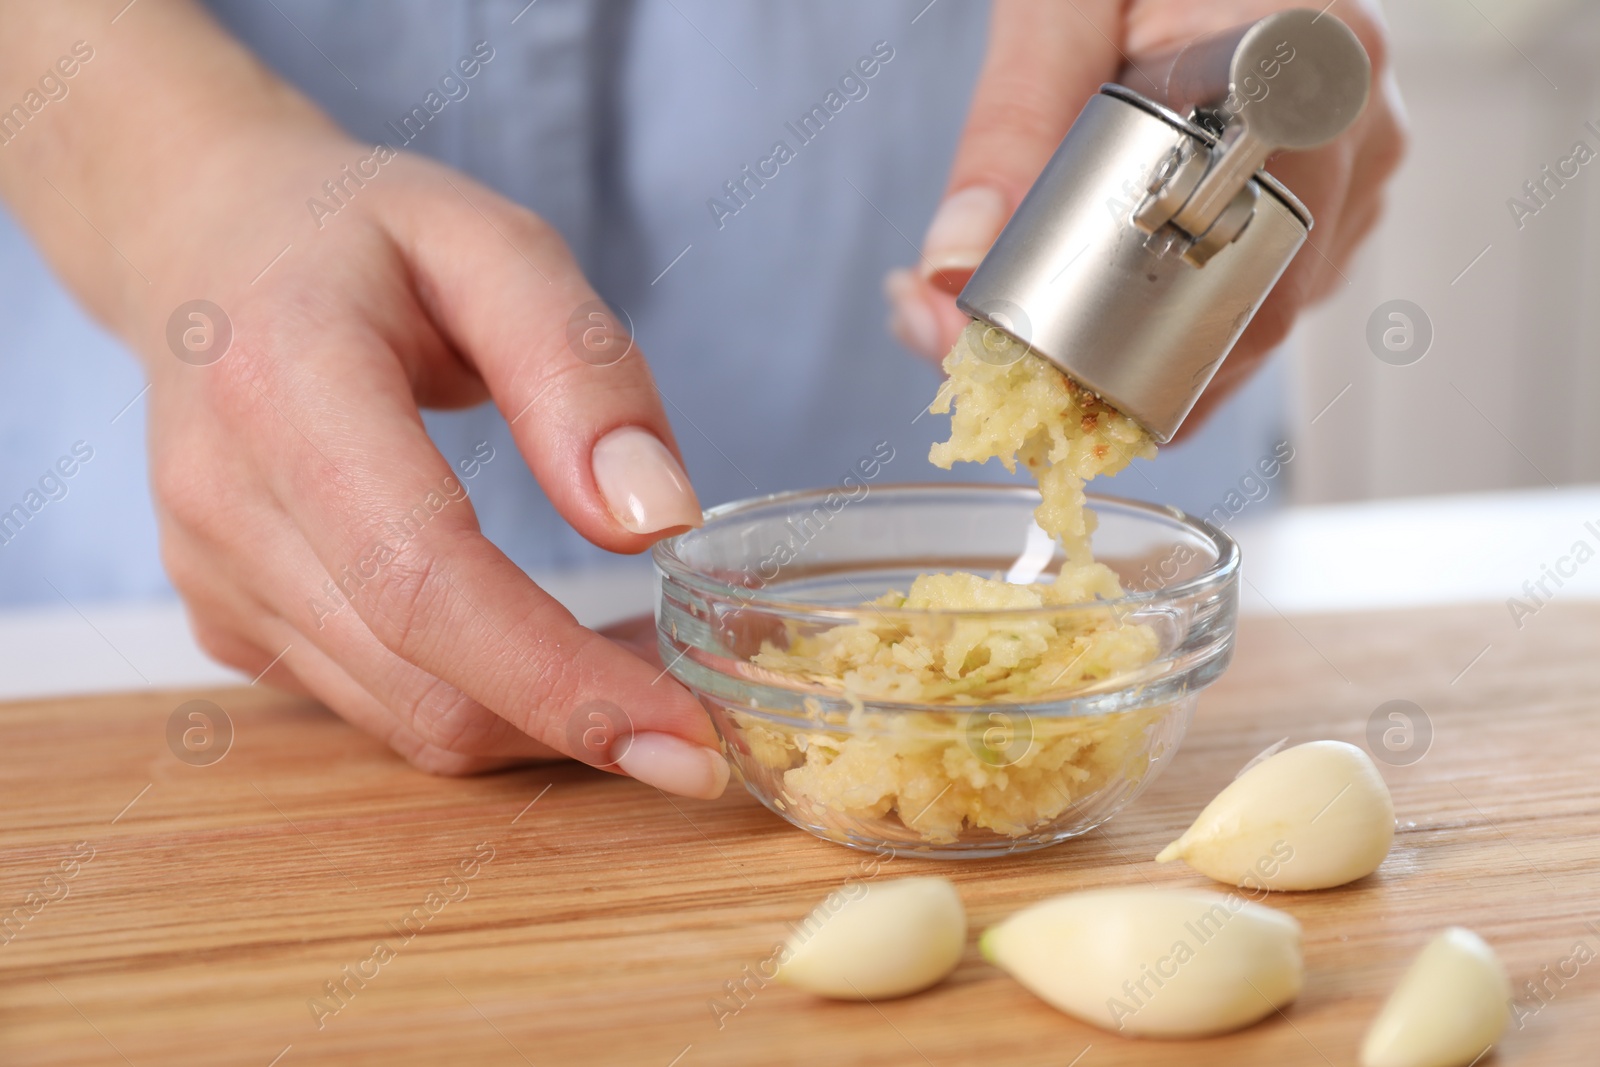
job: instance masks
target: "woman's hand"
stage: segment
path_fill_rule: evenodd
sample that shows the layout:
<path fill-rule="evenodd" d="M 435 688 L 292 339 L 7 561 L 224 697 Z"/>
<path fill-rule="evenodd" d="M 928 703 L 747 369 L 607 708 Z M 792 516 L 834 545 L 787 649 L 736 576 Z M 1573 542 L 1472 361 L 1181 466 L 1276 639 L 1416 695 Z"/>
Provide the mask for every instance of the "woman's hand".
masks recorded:
<path fill-rule="evenodd" d="M 1135 0 L 1126 4 L 1111 0 L 994 0 L 989 46 L 943 202 L 926 233 L 919 269 L 894 271 L 886 280 L 893 332 L 912 351 L 939 361 L 967 321 L 953 301 L 1092 93 L 1116 76 L 1128 59 L 1172 52 L 1197 37 L 1302 4 L 1276 0 Z M 1343 0 L 1330 10 L 1350 26 L 1367 50 L 1373 66 L 1373 90 L 1362 116 L 1335 141 L 1315 151 L 1279 154 L 1268 166 L 1310 209 L 1316 221 L 1311 243 L 1295 258 L 1212 381 L 1184 429 L 1191 432 L 1229 394 L 1250 376 L 1270 351 L 1285 338 L 1300 309 L 1325 295 L 1342 280 L 1339 272 L 1380 215 L 1384 182 L 1398 164 L 1404 145 L 1398 93 L 1387 63 L 1385 32 L 1375 8 L 1365 0 Z"/>
<path fill-rule="evenodd" d="M 634 351 L 612 366 L 586 362 L 568 345 L 572 310 L 596 299 L 555 233 L 530 214 L 435 164 L 401 155 L 391 161 L 334 216 L 289 236 L 304 242 L 255 282 L 209 249 L 168 268 L 215 297 L 233 322 L 233 345 L 217 364 L 192 367 L 159 348 L 152 353 L 151 462 L 167 569 L 188 603 L 200 643 L 216 657 L 254 674 L 287 647 L 282 663 L 307 690 L 426 769 L 459 773 L 510 759 L 563 753 L 620 767 L 673 791 L 694 795 L 718 792 L 726 779 L 703 711 L 669 677 L 578 624 L 481 535 L 459 474 L 424 433 L 418 406 L 459 407 L 491 396 L 512 426 L 520 450 L 562 514 L 592 541 L 614 551 L 638 552 L 663 530 L 699 523 L 699 513 L 645 363 Z M 371 150 L 337 139 L 275 145 L 271 159 L 242 159 L 214 220 L 245 218 L 249 203 L 280 203 Z M 621 724 L 588 719 L 596 700 L 625 709 L 638 736 L 605 738 L 605 751 L 588 750 Z"/>
<path fill-rule="evenodd" d="M 105 45 L 62 126 L 33 162 L 115 243 L 139 277 L 17 171 L 0 174 L 6 192 L 72 285 L 142 353 L 150 375 L 150 459 L 165 562 L 204 648 L 225 663 L 302 688 L 427 771 L 464 774 L 522 759 L 567 755 L 687 796 L 716 797 L 729 776 L 704 709 L 657 666 L 582 626 L 482 536 L 454 460 L 440 455 L 424 431 L 419 406 L 457 407 L 491 398 L 509 421 L 518 448 L 559 512 L 591 541 L 617 552 L 639 552 L 667 530 L 698 524 L 700 513 L 644 359 L 626 340 L 569 327 L 596 298 L 558 235 L 539 219 L 461 175 L 412 155 L 375 159 L 373 147 L 348 140 L 185 4 L 128 13 L 118 51 Z M 148 122 L 140 107 L 172 107 L 142 138 L 117 138 L 121 158 L 93 160 L 122 181 L 99 181 L 74 153 L 91 151 L 97 139 L 68 121 Z M 175 166 L 163 153 L 198 131 L 205 149 Z M 225 65 L 197 86 L 180 81 L 221 49 Z M 222 309 L 192 318 L 173 309 L 199 297 Z M 136 82 L 166 68 L 176 72 L 145 95 Z M 204 100 L 220 98 L 231 107 L 224 120 Z M 94 73 L 116 92 L 87 92 Z M 224 320 L 233 334 L 225 353 L 219 346 Z M 338 211 L 312 212 L 312 198 Z"/>

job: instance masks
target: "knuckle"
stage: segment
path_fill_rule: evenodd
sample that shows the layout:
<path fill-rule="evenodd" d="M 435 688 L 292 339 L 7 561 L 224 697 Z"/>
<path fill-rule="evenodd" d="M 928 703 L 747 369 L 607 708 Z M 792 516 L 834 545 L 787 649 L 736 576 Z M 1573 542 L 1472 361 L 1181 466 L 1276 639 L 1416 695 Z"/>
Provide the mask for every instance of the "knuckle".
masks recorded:
<path fill-rule="evenodd" d="M 1389 34 L 1385 16 L 1378 0 L 1354 0 L 1339 6 L 1334 13 L 1353 33 L 1367 53 L 1375 77 L 1387 68 L 1390 55 Z"/>
<path fill-rule="evenodd" d="M 1275 348 L 1287 339 L 1291 331 L 1295 316 L 1295 308 L 1286 300 L 1269 300 L 1260 310 L 1250 326 L 1252 341 L 1264 351 Z"/>
<path fill-rule="evenodd" d="M 193 529 L 203 527 L 216 508 L 218 498 L 205 472 L 204 465 L 183 450 L 166 449 L 152 459 L 150 470 L 152 492 L 163 508 L 182 526 Z"/>
<path fill-rule="evenodd" d="M 191 617 L 191 631 L 198 646 L 209 658 L 226 666 L 247 672 L 261 665 L 263 658 L 260 650 L 240 636 L 231 628 L 198 618 Z"/>
<path fill-rule="evenodd" d="M 596 687 L 584 684 L 583 673 L 578 665 L 580 656 L 571 648 L 553 650 L 550 654 L 524 664 L 519 674 L 532 680 L 534 684 L 517 701 L 519 706 L 509 719 L 522 732 L 563 752 L 569 750 L 568 721 L 586 694 Z"/>
<path fill-rule="evenodd" d="M 504 764 L 500 761 L 488 760 L 441 749 L 428 743 L 424 743 L 417 748 L 400 752 L 409 765 L 422 772 L 441 777 L 466 777 L 497 769 Z"/>
<path fill-rule="evenodd" d="M 660 414 L 659 393 L 645 360 L 636 351 L 614 365 L 594 366 L 565 351 L 565 338 L 561 340 L 560 358 L 547 358 L 528 390 L 537 401 L 536 411 L 545 426 L 569 427 L 572 431 L 550 446 L 570 453 L 571 463 L 585 461 L 594 439 L 614 428 L 631 423 L 641 425 L 664 438 L 671 432 L 664 416 Z M 597 401 L 604 405 L 597 414 Z"/>
<path fill-rule="evenodd" d="M 450 600 L 448 578 L 433 554 L 424 550 L 408 548 L 385 565 L 369 583 L 370 594 L 365 589 L 354 600 L 370 630 L 385 647 L 407 662 L 419 663 L 427 658 L 437 645 L 441 621 L 447 619 Z"/>
<path fill-rule="evenodd" d="M 1005 188 L 1020 176 L 1013 172 L 1020 166 L 1026 166 L 1025 183 L 1031 182 L 1049 154 L 1064 134 L 1060 116 L 1053 109 L 1037 98 L 1037 93 L 1020 91 L 1008 95 L 1005 107 L 992 110 L 985 118 L 985 125 L 974 133 L 974 145 L 967 164 L 973 172 L 964 184 L 992 184 Z"/>
<path fill-rule="evenodd" d="M 476 183 L 468 182 L 464 191 L 457 189 L 461 195 L 451 194 L 450 201 L 457 209 L 466 232 L 478 234 L 483 225 L 484 219 L 488 219 L 500 236 L 488 235 L 503 250 L 505 240 L 519 250 L 567 254 L 569 247 L 557 228 L 532 210 Z M 458 174 L 452 184 L 462 185 L 462 179 Z"/>
<path fill-rule="evenodd" d="M 500 766 L 502 762 L 472 756 L 444 749 L 418 736 L 407 729 L 400 728 L 386 739 L 390 747 L 412 767 L 425 773 L 443 777 L 460 777 L 484 772 Z"/>
<path fill-rule="evenodd" d="M 174 587 L 186 598 L 190 598 L 211 585 L 213 580 L 212 572 L 202 564 L 195 553 L 176 538 L 169 535 L 161 538 L 159 548 L 160 558 L 164 569 Z"/>
<path fill-rule="evenodd" d="M 400 708 L 402 717 L 422 740 L 434 748 L 460 755 L 483 755 L 492 752 L 498 734 L 502 733 L 506 724 L 481 704 L 443 680 L 431 679 Z"/>
<path fill-rule="evenodd" d="M 1382 175 L 1386 176 L 1396 170 L 1409 149 L 1411 137 L 1410 132 L 1402 118 L 1391 109 L 1386 107 L 1379 118 L 1375 135 L 1377 142 L 1376 148 L 1381 164 Z"/>
<path fill-rule="evenodd" d="M 1376 227 L 1385 210 L 1387 197 L 1379 190 L 1373 197 L 1369 205 L 1349 227 L 1349 233 L 1346 239 L 1347 246 L 1353 249 L 1361 245 Z"/>
<path fill-rule="evenodd" d="M 274 327 L 252 328 L 247 325 L 248 320 L 242 312 L 226 357 L 215 365 L 202 369 L 197 386 L 198 393 L 206 408 L 230 419 L 250 417 L 255 406 L 249 402 L 253 392 L 260 387 L 265 369 L 272 365 L 270 357 L 274 345 L 269 333 Z"/>
<path fill-rule="evenodd" d="M 1388 69 L 1390 58 L 1389 36 L 1380 11 L 1365 0 L 1362 4 L 1355 5 L 1343 16 L 1367 51 L 1372 68 L 1375 73 Z"/>
<path fill-rule="evenodd" d="M 497 205 L 500 220 L 507 230 L 512 240 L 518 247 L 565 252 L 567 247 L 565 241 L 556 228 L 534 212 L 519 204 L 501 200 Z"/>

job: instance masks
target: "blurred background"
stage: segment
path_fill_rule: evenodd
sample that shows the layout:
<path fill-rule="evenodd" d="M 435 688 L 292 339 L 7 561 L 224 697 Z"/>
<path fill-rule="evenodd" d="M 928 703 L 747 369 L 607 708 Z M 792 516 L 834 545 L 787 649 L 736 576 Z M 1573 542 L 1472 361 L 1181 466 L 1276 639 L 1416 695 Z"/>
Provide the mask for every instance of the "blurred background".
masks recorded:
<path fill-rule="evenodd" d="M 1395 65 L 1410 119 L 1411 151 L 1389 188 L 1388 213 L 1346 273 L 1349 284 L 1301 321 L 1293 348 L 1292 427 L 1297 451 L 1290 499 L 1311 503 L 1593 482 L 1600 478 L 1600 331 L 1600 157 L 1537 204 L 1523 188 L 1583 143 L 1600 155 L 1600 5 L 1574 0 L 1406 0 L 1386 6 L 1394 37 Z M 1432 345 L 1411 365 L 1390 365 L 1375 358 L 1366 341 L 1368 320 L 1392 299 L 1412 301 L 1431 323 Z M 1512 199 L 1539 209 L 1535 215 L 1512 214 Z"/>
<path fill-rule="evenodd" d="M 1395 68 L 1409 115 L 1411 150 L 1389 189 L 1387 214 L 1331 300 L 1304 316 L 1289 343 L 1194 441 L 1119 479 L 1114 491 L 1208 513 L 1280 439 L 1293 444 L 1294 460 L 1239 520 L 1256 581 L 1284 611 L 1338 606 L 1326 590 L 1341 574 L 1323 572 L 1322 594 L 1307 593 L 1306 543 L 1250 531 L 1281 510 L 1338 517 L 1340 507 L 1390 500 L 1370 557 L 1375 583 L 1403 584 L 1408 567 L 1477 567 L 1484 541 L 1442 548 L 1457 515 L 1487 519 L 1522 497 L 1471 496 L 1429 511 L 1414 503 L 1456 494 L 1560 489 L 1536 507 L 1583 507 L 1583 484 L 1600 481 L 1600 361 L 1595 358 L 1600 280 L 1600 157 L 1559 184 L 1544 177 L 1581 142 L 1600 155 L 1600 6 L 1573 0 L 1410 0 L 1388 5 Z M 728 452 L 762 470 L 760 491 L 824 482 L 868 448 L 891 395 L 910 413 L 939 381 L 888 337 L 875 281 L 827 297 L 871 329 L 824 321 L 783 292 L 750 299 L 751 263 L 793 237 L 778 206 L 755 213 L 686 260 L 677 297 L 650 282 L 678 246 L 679 215 L 704 227 L 700 199 L 768 139 L 785 114 L 798 113 L 880 33 L 870 24 L 852 28 L 815 69 L 786 79 L 800 88 L 759 108 L 718 108 L 747 89 L 710 51 L 700 28 L 720 17 L 702 4 L 640 2 L 647 29 L 629 60 L 640 73 L 628 84 L 646 144 L 660 125 L 640 188 L 684 187 L 655 224 L 667 236 L 633 264 L 585 260 L 602 292 L 634 313 L 705 504 L 753 494 Z M 150 683 L 141 656 L 181 627 L 182 612 L 160 570 L 144 460 L 143 377 L 134 360 L 72 304 L 9 218 L 0 214 L 0 507 L 8 506 L 77 445 L 93 456 L 0 557 L 0 611 L 0 636 L 47 631 L 64 664 L 91 644 Z M 863 13 L 841 6 L 837 14 L 890 25 L 901 65 L 872 88 L 873 99 L 810 152 L 794 190 L 854 175 L 871 197 L 835 228 L 839 247 L 789 217 L 810 244 L 782 246 L 787 258 L 804 260 L 815 290 L 830 289 L 828 255 L 843 256 L 867 279 L 906 262 L 936 203 L 981 52 L 985 5 L 899 1 Z M 692 352 L 707 342 L 757 352 L 768 338 L 801 332 L 819 367 L 767 388 L 802 392 L 821 403 L 845 371 L 880 368 L 840 416 L 850 429 L 815 434 L 820 459 L 801 467 L 761 452 L 764 443 L 719 427 L 739 386 L 697 387 Z M 302 38 L 282 31 L 261 54 L 365 139 L 416 96 L 415 70 L 431 75 L 465 49 L 474 31 L 463 23 L 417 55 L 359 74 L 364 92 L 358 101 Z M 648 607 L 644 586 L 575 538 L 556 538 L 520 562 L 558 594 L 601 590 L 619 611 Z M 493 439 L 501 457 L 472 490 L 488 532 L 515 530 L 539 519 L 539 498 L 501 427 Z M 346 15 L 305 1 L 272 6 L 217 0 L 218 13 L 245 37 L 289 11 L 306 37 L 324 39 Z M 477 144 L 511 159 L 520 148 L 507 132 L 475 126 L 465 104 L 419 150 L 462 164 Z M 1513 594 L 1546 548 L 1529 543 L 1460 595 L 1492 599 Z M 896 415 L 900 481 L 932 474 L 917 454 L 942 428 L 931 418 L 906 427 Z M 704 335 L 672 333 L 652 300 L 701 300 L 709 324 Z M 704 53 L 706 80 L 674 97 L 650 66 Z M 475 431 L 453 414 L 429 420 L 446 453 L 467 455 Z M 901 137 L 920 108 L 950 115 L 939 137 Z M 770 69 L 783 58 L 781 34 L 770 56 L 739 56 L 751 69 Z M 502 67 L 537 61 L 504 38 Z M 715 140 L 740 122 L 749 130 L 732 153 Z M 470 10 L 511 13 L 523 3 L 486 0 Z M 713 299 L 720 287 L 745 287 L 739 302 Z M 359 63 L 328 45 L 341 65 Z M 7 656 L 8 671 L 32 667 Z"/>

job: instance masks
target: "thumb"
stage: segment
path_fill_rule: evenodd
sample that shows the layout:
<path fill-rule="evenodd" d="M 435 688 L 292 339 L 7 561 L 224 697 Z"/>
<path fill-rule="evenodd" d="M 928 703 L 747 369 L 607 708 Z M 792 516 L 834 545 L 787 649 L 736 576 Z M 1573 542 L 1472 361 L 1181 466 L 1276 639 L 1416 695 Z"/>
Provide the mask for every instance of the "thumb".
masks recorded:
<path fill-rule="evenodd" d="M 480 374 L 508 424 L 518 448 L 554 507 L 576 530 L 601 547 L 614 552 L 640 552 L 671 530 L 700 525 L 702 515 L 648 365 L 635 345 L 628 324 L 598 298 L 556 230 L 537 217 L 460 176 L 443 175 L 451 190 L 423 216 L 399 219 L 409 261 L 434 316 L 461 355 Z"/>
<path fill-rule="evenodd" d="M 1121 6 L 1116 0 L 996 0 L 992 10 L 989 42 L 944 199 L 928 229 L 923 244 L 922 280 L 951 295 L 960 291 L 1085 104 L 1101 84 L 1114 78 L 1122 62 L 1116 42 L 1122 34 Z"/>

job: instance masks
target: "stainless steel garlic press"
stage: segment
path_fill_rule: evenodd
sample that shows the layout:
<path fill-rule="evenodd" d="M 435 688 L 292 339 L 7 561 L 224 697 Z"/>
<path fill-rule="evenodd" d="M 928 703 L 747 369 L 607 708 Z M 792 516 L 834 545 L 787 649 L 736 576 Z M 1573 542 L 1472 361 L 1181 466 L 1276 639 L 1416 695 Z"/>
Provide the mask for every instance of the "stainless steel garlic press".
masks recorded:
<path fill-rule="evenodd" d="M 964 312 L 1013 336 L 1145 427 L 1161 443 L 1170 439 L 1307 237 L 1313 218 L 1291 191 L 1260 169 L 1274 151 L 1312 149 L 1336 138 L 1359 116 L 1369 92 L 1370 60 L 1354 33 L 1333 15 L 1297 8 L 1197 40 L 1174 54 L 1134 65 L 1092 97 L 956 301 Z"/>

